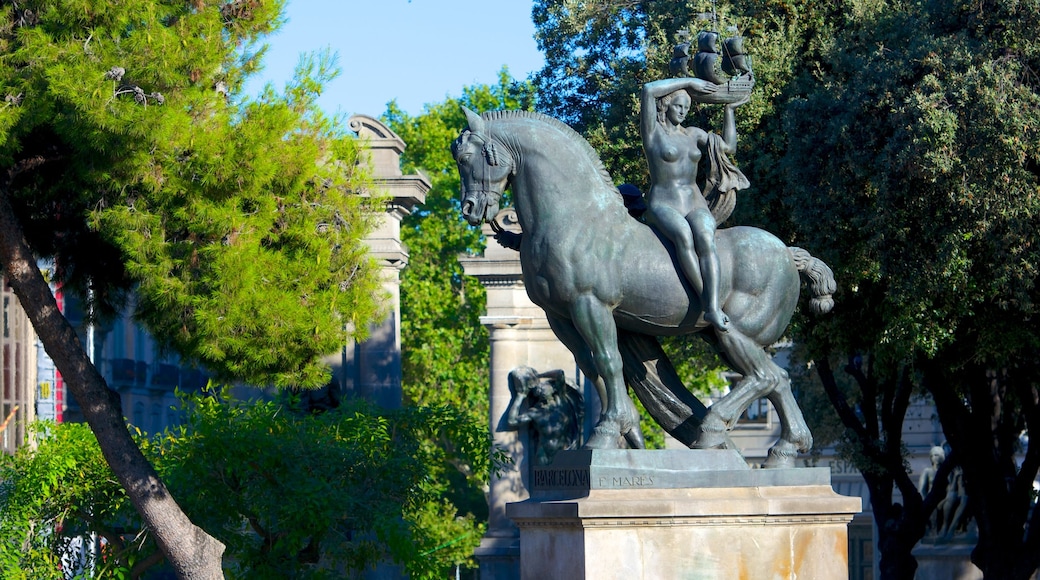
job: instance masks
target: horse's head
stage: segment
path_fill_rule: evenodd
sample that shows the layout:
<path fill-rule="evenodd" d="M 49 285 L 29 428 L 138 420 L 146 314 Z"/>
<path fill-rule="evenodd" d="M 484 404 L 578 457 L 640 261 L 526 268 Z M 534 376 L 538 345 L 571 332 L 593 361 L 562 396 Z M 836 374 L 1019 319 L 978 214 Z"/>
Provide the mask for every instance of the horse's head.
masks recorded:
<path fill-rule="evenodd" d="M 513 169 L 513 162 L 505 146 L 493 138 L 487 130 L 485 119 L 463 106 L 467 118 L 468 126 L 452 144 L 452 154 L 457 163 L 461 181 L 460 199 L 463 217 L 472 225 L 477 225 L 486 219 L 490 221 L 498 212 L 499 201 L 507 185 Z"/>

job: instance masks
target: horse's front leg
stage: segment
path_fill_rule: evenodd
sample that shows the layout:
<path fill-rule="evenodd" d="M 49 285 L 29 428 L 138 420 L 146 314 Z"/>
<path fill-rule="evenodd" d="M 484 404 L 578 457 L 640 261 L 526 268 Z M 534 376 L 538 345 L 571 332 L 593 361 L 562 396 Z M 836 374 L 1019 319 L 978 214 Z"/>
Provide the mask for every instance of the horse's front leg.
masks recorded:
<path fill-rule="evenodd" d="M 617 330 L 611 309 L 592 295 L 586 294 L 575 300 L 571 306 L 571 320 L 577 332 L 588 347 L 596 374 L 602 382 L 603 412 L 586 445 L 587 448 L 617 448 L 619 435 L 623 436 L 631 447 L 640 448 L 645 446 L 639 426 L 639 418 L 635 407 L 628 395 L 623 376 L 623 364 L 617 341 Z"/>
<path fill-rule="evenodd" d="M 578 366 L 596 388 L 603 405 L 599 420 L 584 448 L 593 449 L 616 449 L 623 446 L 618 439 L 623 435 L 630 447 L 641 449 L 645 447 L 639 423 L 639 415 L 626 391 L 622 366 L 621 353 L 618 349 L 618 331 L 612 311 L 593 296 L 583 296 L 572 302 L 569 319 L 549 315 L 549 324 L 556 335 L 573 354 Z"/>

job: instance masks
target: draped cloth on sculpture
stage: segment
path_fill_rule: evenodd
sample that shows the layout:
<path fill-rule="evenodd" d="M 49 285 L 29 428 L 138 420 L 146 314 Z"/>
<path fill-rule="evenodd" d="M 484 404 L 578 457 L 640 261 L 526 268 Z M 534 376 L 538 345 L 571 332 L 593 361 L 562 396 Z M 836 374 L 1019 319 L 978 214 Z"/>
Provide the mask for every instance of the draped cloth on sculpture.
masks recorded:
<path fill-rule="evenodd" d="M 705 185 L 703 189 L 706 200 L 717 224 L 723 223 L 731 214 L 735 206 L 737 191 L 750 187 L 750 182 L 742 172 L 729 160 L 724 151 L 724 141 L 722 137 L 713 133 L 708 133 L 707 152 L 707 159 L 708 167 Z"/>

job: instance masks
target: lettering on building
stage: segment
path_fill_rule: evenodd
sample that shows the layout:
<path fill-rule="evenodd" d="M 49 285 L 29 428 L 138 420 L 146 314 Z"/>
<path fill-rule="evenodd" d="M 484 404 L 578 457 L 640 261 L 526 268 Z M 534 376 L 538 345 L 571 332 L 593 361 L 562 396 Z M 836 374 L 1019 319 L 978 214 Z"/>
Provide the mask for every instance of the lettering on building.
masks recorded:
<path fill-rule="evenodd" d="M 841 460 L 828 460 L 828 466 L 832 474 L 839 475 L 847 474 L 850 475 L 857 475 L 861 473 L 852 462 Z"/>

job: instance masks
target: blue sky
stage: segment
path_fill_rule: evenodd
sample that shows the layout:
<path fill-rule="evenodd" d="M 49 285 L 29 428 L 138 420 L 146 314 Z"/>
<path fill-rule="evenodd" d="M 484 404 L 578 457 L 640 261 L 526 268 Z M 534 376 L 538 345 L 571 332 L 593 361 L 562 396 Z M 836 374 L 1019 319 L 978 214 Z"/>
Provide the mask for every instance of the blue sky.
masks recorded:
<path fill-rule="evenodd" d="M 264 82 L 270 81 L 279 89 L 290 79 L 301 54 L 331 47 L 337 54 L 341 75 L 328 85 L 319 102 L 326 112 L 378 116 L 385 111 L 386 103 L 395 98 L 403 110 L 412 115 L 420 114 L 425 104 L 442 102 L 447 96 L 458 97 L 465 86 L 496 83 L 499 69 L 507 65 L 513 78 L 524 79 L 541 68 L 544 60 L 535 43 L 530 0 L 318 0 L 288 0 L 286 13 L 289 20 L 281 30 L 267 40 L 270 47 L 260 79 L 247 86 L 247 92 L 256 93 Z"/>

